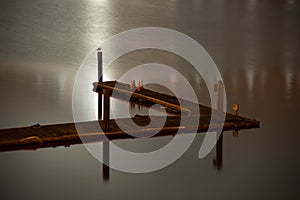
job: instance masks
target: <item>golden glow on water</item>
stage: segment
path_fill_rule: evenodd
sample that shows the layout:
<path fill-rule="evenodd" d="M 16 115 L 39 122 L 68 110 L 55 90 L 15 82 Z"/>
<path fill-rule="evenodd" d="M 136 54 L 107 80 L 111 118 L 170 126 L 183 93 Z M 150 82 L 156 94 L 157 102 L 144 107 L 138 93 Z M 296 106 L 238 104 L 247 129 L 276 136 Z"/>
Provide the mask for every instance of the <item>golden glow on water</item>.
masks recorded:
<path fill-rule="evenodd" d="M 255 71 L 254 66 L 249 65 L 247 66 L 246 67 L 247 71 L 246 69 L 247 86 L 248 92 L 250 99 L 253 97 L 254 84 L 255 78 Z"/>

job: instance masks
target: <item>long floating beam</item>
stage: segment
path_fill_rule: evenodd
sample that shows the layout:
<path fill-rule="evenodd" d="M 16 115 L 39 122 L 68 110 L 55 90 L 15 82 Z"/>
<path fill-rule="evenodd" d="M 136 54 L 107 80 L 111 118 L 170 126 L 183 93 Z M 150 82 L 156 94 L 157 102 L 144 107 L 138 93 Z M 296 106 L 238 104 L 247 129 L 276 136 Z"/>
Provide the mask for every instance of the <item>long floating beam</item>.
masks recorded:
<path fill-rule="evenodd" d="M 130 95 L 130 101 L 139 103 L 143 105 L 160 104 L 166 108 L 173 109 L 179 112 L 188 112 L 189 116 L 167 116 L 167 118 L 156 116 L 143 116 L 137 115 L 131 118 L 113 119 L 107 118 L 103 120 L 75 123 L 58 124 L 41 126 L 39 124 L 27 127 L 4 129 L 0 130 L 0 151 L 6 151 L 26 149 L 33 149 L 49 147 L 63 146 L 67 146 L 84 142 L 90 142 L 105 141 L 119 139 L 125 139 L 139 137 L 147 137 L 151 136 L 155 133 L 154 137 L 161 136 L 175 135 L 178 131 L 181 134 L 197 132 L 206 132 L 209 126 L 218 129 L 223 125 L 218 122 L 210 122 L 211 118 L 211 112 L 218 112 L 206 106 L 200 105 L 186 101 L 182 101 L 184 106 L 180 105 L 178 99 L 172 96 L 145 89 L 138 92 L 131 91 L 128 84 L 118 83 L 116 88 L 115 80 L 110 82 L 94 83 L 94 91 L 101 93 L 105 90 L 104 94 L 115 92 L 119 95 L 111 95 L 114 97 L 122 99 L 122 95 Z M 259 128 L 259 121 L 227 113 L 223 127 L 223 131 L 244 129 Z M 191 123 L 185 126 L 180 125 L 181 120 L 190 121 Z M 195 106 L 198 106 L 200 113 L 200 122 L 199 119 L 199 113 L 193 113 Z M 166 120 L 163 128 L 161 124 L 161 120 Z M 132 121 L 140 126 L 132 127 Z M 151 122 L 151 127 L 146 126 Z M 193 123 L 196 119 L 198 123 Z M 81 130 L 79 133 L 77 130 Z"/>
<path fill-rule="evenodd" d="M 46 147 L 67 146 L 84 142 L 93 142 L 120 139 L 126 139 L 138 137 L 147 137 L 154 133 L 158 133 L 153 137 L 175 135 L 178 131 L 182 134 L 197 130 L 197 132 L 207 132 L 209 125 L 205 118 L 201 119 L 198 128 L 193 125 L 187 127 L 185 126 L 180 126 L 181 117 L 167 117 L 165 125 L 163 127 L 155 126 L 155 122 L 163 121 L 163 117 L 155 116 L 151 116 L 151 128 L 131 129 L 129 125 L 133 121 L 138 124 L 145 125 L 150 122 L 149 120 L 149 116 L 141 116 L 137 115 L 132 118 L 127 118 L 110 120 L 110 131 L 101 131 L 100 127 L 104 128 L 104 121 L 94 121 L 75 123 L 58 124 L 41 126 L 39 125 L 35 125 L 28 127 L 5 129 L 0 130 L 0 151 L 18 150 L 25 149 L 34 149 Z M 240 118 L 233 119 L 229 118 L 224 122 L 223 131 L 230 130 L 235 130 L 257 128 L 259 127 L 259 122 L 255 120 Z M 215 123 L 210 126 L 214 128 L 219 128 L 220 124 Z M 122 129 L 119 128 L 118 124 L 124 125 Z M 80 130 L 86 130 L 78 133 L 76 127 Z M 129 128 L 124 130 L 124 126 Z M 189 120 L 193 120 L 190 117 Z"/>

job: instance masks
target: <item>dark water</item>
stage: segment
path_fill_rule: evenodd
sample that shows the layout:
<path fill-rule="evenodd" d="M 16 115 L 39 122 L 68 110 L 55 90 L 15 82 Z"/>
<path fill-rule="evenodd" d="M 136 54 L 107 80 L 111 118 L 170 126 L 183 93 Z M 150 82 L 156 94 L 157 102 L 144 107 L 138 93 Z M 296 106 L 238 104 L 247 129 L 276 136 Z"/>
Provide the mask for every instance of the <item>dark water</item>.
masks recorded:
<path fill-rule="evenodd" d="M 137 0 L 126 1 L 118 0 L 99 0 L 85 1 L 65 0 L 41 1 L 37 0 L 11 1 L 1 0 L 0 5 L 0 108 L 1 112 L 0 128 L 23 126 L 39 123 L 46 124 L 72 121 L 72 91 L 75 75 L 84 58 L 95 45 L 112 35 L 133 28 L 151 26 L 170 28 L 188 35 L 204 46 L 218 66 L 226 85 L 228 108 L 234 103 L 240 103 L 240 113 L 261 120 L 261 129 L 241 131 L 238 138 L 234 137 L 230 132 L 224 135 L 223 146 L 223 169 L 219 171 L 213 167 L 214 150 L 202 160 L 197 157 L 203 135 L 199 135 L 186 153 L 173 164 L 161 170 L 145 174 L 132 174 L 111 170 L 109 183 L 102 181 L 102 166 L 80 145 L 67 148 L 62 147 L 29 151 L 7 152 L 0 153 L 0 182 L 1 199 L 157 199 L 300 199 L 299 123 L 300 79 L 300 36 L 300 2 L 296 0 L 217 0 L 203 1 L 153 0 L 149 1 Z M 116 63 L 116 67 L 106 73 L 107 77 L 112 79 L 121 75 L 126 68 L 144 62 L 155 61 L 177 66 L 187 66 L 180 59 L 163 53 L 149 51 L 126 56 Z M 144 145 L 159 145 L 171 139 L 167 137 L 147 140 L 118 141 L 119 145 L 140 148 Z M 199 89 L 200 99 L 207 103 L 205 88 L 197 83 L 197 78 L 190 72 L 185 70 L 186 75 L 194 86 Z M 119 64 L 125 68 L 118 68 Z"/>

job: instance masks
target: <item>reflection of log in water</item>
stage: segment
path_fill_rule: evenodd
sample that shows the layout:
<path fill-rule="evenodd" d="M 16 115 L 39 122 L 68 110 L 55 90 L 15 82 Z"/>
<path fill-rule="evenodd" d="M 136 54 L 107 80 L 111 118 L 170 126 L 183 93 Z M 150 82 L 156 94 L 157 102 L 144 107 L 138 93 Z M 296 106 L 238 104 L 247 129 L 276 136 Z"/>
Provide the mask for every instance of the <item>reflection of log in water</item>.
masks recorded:
<path fill-rule="evenodd" d="M 216 147 L 216 156 L 213 161 L 213 165 L 219 170 L 223 169 L 222 168 L 223 160 L 223 131 L 218 139 Z"/>

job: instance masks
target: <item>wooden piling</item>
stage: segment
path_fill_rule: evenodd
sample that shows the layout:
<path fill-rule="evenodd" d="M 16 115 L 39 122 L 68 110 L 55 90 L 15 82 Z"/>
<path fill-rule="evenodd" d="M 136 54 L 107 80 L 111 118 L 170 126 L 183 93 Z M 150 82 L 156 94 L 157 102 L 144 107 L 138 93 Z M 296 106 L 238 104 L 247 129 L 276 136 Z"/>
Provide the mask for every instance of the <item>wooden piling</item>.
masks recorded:
<path fill-rule="evenodd" d="M 109 126 L 110 102 L 110 98 L 109 91 L 106 90 L 106 91 L 102 93 L 98 93 L 98 120 L 102 120 L 103 110 L 103 103 L 102 105 L 103 99 L 103 94 L 104 96 L 104 122 L 105 120 L 104 127 L 104 131 L 108 131 L 109 130 Z M 109 154 L 110 149 L 110 145 L 108 140 L 104 140 L 103 143 L 103 160 L 102 169 L 103 180 L 108 182 L 109 178 L 110 171 L 109 164 L 109 160 L 110 152 Z M 98 78 L 99 82 L 103 82 L 103 54 L 101 48 L 97 49 L 98 69 Z"/>
<path fill-rule="evenodd" d="M 217 84 L 217 117 L 219 122 L 222 118 L 223 120 L 224 111 L 223 113 L 224 107 L 224 85 L 222 81 L 220 79 Z"/>
<path fill-rule="evenodd" d="M 98 67 L 98 81 L 101 82 L 103 81 L 103 60 L 101 48 L 100 47 L 97 51 Z M 98 93 L 98 119 L 101 120 L 102 118 L 102 94 L 100 93 Z"/>

